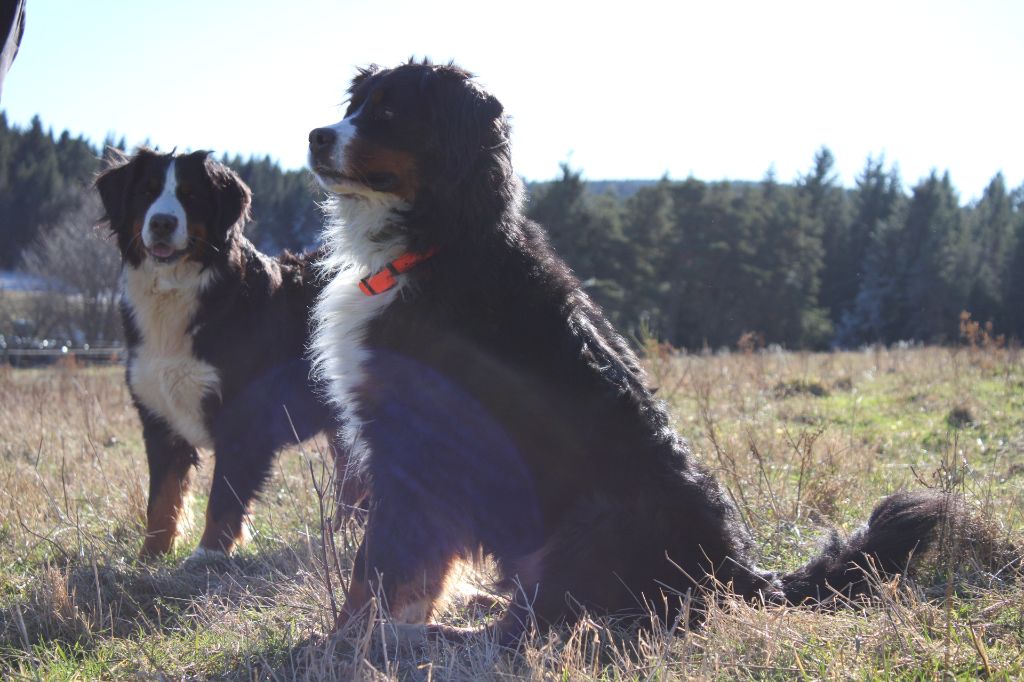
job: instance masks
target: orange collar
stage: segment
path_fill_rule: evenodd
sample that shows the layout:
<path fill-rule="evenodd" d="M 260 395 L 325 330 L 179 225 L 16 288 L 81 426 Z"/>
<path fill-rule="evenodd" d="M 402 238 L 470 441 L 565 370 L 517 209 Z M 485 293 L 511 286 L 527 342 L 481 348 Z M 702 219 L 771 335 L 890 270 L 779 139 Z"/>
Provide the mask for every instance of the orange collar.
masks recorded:
<path fill-rule="evenodd" d="M 435 246 L 423 253 L 406 253 L 387 264 L 375 273 L 359 281 L 359 288 L 366 296 L 373 296 L 384 292 L 394 287 L 397 283 L 396 276 L 405 273 L 412 269 L 418 264 L 432 257 L 438 251 Z"/>

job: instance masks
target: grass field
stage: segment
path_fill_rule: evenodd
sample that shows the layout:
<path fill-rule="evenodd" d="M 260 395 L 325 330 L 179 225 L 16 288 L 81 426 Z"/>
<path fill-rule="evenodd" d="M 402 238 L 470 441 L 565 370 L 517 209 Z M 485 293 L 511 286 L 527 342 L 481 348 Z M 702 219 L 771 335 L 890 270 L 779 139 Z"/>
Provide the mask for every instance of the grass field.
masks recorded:
<path fill-rule="evenodd" d="M 326 571 L 316 485 L 328 469 L 321 441 L 294 448 L 281 456 L 253 521 L 252 540 L 228 563 L 202 567 L 181 567 L 198 538 L 198 528 L 184 536 L 173 555 L 155 564 L 138 563 L 147 479 L 140 429 L 119 368 L 0 369 L 0 679 L 349 679 L 827 679 L 1018 679 L 1024 677 L 1024 587 L 981 565 L 970 547 L 957 547 L 916 579 L 881 584 L 873 604 L 826 613 L 792 608 L 757 609 L 727 600 L 710 608 L 705 625 L 696 630 L 625 632 L 598 621 L 536 639 L 520 654 L 505 652 L 483 638 L 470 648 L 434 644 L 424 651 L 395 650 L 386 629 L 330 638 L 326 633 L 336 601 L 358 538 L 359 528 L 347 527 L 335 539 L 340 564 Z M 796 567 L 813 553 L 829 527 L 852 531 L 882 495 L 902 488 L 939 487 L 962 495 L 998 538 L 1024 546 L 1024 361 L 1015 349 L 902 349 L 832 354 L 740 353 L 718 356 L 681 356 L 652 344 L 646 357 L 652 383 L 670 406 L 677 426 L 730 490 L 760 545 L 763 565 L 776 570 Z M 476 617 L 456 598 L 441 619 L 458 623 Z M 195 517 L 201 520 L 209 481 L 201 477 L 193 503 Z"/>

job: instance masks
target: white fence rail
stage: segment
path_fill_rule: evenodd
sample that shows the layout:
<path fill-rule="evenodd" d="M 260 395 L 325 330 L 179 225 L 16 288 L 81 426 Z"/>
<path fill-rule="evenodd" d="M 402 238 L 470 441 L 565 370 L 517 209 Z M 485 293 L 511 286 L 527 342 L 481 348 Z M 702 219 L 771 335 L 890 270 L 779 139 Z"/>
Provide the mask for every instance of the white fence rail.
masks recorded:
<path fill-rule="evenodd" d="M 49 364 L 65 358 L 71 358 L 93 364 L 122 364 L 126 356 L 126 349 L 122 347 L 78 349 L 73 348 L 31 349 L 6 349 L 0 350 L 0 364 L 7 364 L 15 366 Z"/>

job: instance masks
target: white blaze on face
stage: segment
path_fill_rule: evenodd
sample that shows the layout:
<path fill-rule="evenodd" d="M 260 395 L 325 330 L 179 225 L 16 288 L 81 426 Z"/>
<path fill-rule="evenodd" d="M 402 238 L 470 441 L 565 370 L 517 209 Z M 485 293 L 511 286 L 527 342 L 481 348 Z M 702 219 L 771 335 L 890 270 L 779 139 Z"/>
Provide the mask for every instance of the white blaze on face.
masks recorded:
<path fill-rule="evenodd" d="M 162 192 L 153 203 L 148 210 L 145 217 L 142 233 L 143 244 L 150 250 L 156 240 L 151 226 L 151 222 L 154 216 L 161 215 L 171 216 L 176 219 L 177 223 L 173 232 L 165 243 L 169 243 L 172 251 L 179 251 L 185 248 L 188 244 L 187 219 L 185 210 L 177 196 L 176 161 L 172 159 L 168 167 Z"/>
<path fill-rule="evenodd" d="M 354 121 L 359 115 L 364 107 L 360 107 L 357 111 L 353 112 L 337 123 L 324 127 L 336 133 L 336 140 L 329 161 L 333 170 L 339 173 L 343 172 L 347 165 L 346 152 L 348 146 L 358 133 Z M 309 165 L 314 171 L 314 176 L 320 185 L 328 191 L 343 194 L 368 192 L 370 190 L 358 184 L 344 181 L 338 178 L 325 177 L 315 172 L 316 164 L 310 151 Z"/>
<path fill-rule="evenodd" d="M 339 122 L 329 127 L 336 133 L 337 139 L 332 157 L 335 163 L 337 168 L 341 169 L 344 165 L 345 157 L 345 149 L 357 133 L 356 127 L 352 121 L 359 112 L 349 116 Z"/>

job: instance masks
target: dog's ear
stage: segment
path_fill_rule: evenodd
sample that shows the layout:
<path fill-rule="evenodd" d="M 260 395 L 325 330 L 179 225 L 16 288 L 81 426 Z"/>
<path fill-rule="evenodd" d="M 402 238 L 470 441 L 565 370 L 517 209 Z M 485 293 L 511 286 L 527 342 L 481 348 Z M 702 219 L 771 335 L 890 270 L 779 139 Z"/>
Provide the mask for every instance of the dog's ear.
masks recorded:
<path fill-rule="evenodd" d="M 99 193 L 105 214 L 97 221 L 101 224 L 105 222 L 116 238 L 123 257 L 131 264 L 138 265 L 142 257 L 142 245 L 134 231 L 132 223 L 131 207 L 137 183 L 145 165 L 160 157 L 158 153 L 146 148 L 141 148 L 129 159 L 119 150 L 109 149 L 107 153 L 109 167 L 97 176 L 94 185 Z"/>
<path fill-rule="evenodd" d="M 251 216 L 251 190 L 233 170 L 210 157 L 210 152 L 195 152 L 204 155 L 204 168 L 213 188 L 216 205 L 216 215 L 213 227 L 218 234 L 226 236 L 234 228 L 241 229 Z"/>
<path fill-rule="evenodd" d="M 449 182 L 458 185 L 468 176 L 476 174 L 479 164 L 493 160 L 493 155 L 507 156 L 508 138 L 507 125 L 503 117 L 503 107 L 497 99 L 480 88 L 467 75 L 445 73 L 448 88 L 456 88 L 456 96 L 445 96 L 442 100 L 445 104 L 435 113 L 442 119 L 436 121 L 434 129 L 444 131 L 444 139 L 440 140 L 444 155 L 441 172 Z"/>
<path fill-rule="evenodd" d="M 476 226 L 494 224 L 510 202 L 517 201 L 517 197 L 510 195 L 518 184 L 509 181 L 513 173 L 511 162 L 508 124 L 499 101 L 476 85 L 465 72 L 440 69 L 434 72 L 435 81 L 426 88 L 430 104 L 430 128 L 437 137 L 431 141 L 436 166 L 430 170 L 429 191 L 421 192 L 413 211 L 417 214 L 433 215 L 431 222 L 445 226 L 443 234 L 433 234 L 434 242 L 447 249 L 452 244 L 486 237 Z"/>
<path fill-rule="evenodd" d="M 127 220 L 128 205 L 131 189 L 139 166 L 144 162 L 143 157 L 152 156 L 152 152 L 142 149 L 130 160 L 119 150 L 111 148 L 107 152 L 109 161 L 107 169 L 101 172 L 94 181 L 94 185 L 98 191 L 105 211 L 99 222 L 106 222 L 113 232 L 118 232 Z"/>

